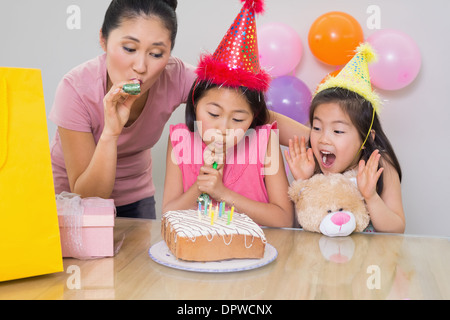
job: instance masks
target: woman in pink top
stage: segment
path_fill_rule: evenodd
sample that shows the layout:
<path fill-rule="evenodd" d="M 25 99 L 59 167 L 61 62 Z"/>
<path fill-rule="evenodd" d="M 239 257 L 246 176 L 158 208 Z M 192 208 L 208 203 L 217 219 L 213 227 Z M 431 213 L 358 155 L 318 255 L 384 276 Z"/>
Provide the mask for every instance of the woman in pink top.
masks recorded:
<path fill-rule="evenodd" d="M 152 159 L 150 150 L 160 137 L 165 124 L 175 109 L 184 102 L 195 77 L 194 69 L 171 55 L 177 30 L 177 21 L 175 11 L 178 1 L 139 1 L 113 0 L 107 10 L 100 35 L 100 42 L 105 54 L 87 62 L 70 71 L 61 81 L 57 90 L 53 107 L 49 118 L 59 126 L 51 148 L 56 193 L 71 191 L 82 196 L 95 196 L 114 199 L 117 207 L 117 215 L 145 218 L 155 218 L 154 194 L 155 188 L 152 179 Z M 126 93 L 121 88 L 128 83 L 141 83 L 141 94 L 135 97 Z"/>
<path fill-rule="evenodd" d="M 152 164 L 151 149 L 160 138 L 165 124 L 175 109 L 187 100 L 188 94 L 196 76 L 194 68 L 171 55 L 177 31 L 176 0 L 113 0 L 106 13 L 100 35 L 100 42 L 105 53 L 71 70 L 61 81 L 56 92 L 54 104 L 49 117 L 59 128 L 52 142 L 51 151 L 56 193 L 70 191 L 85 197 L 113 198 L 117 207 L 117 216 L 155 218 L 154 187 L 152 176 Z M 284 116 L 271 113 L 272 119 L 282 125 L 281 141 L 285 146 L 293 135 L 309 136 L 309 129 Z M 141 83 L 141 94 L 137 96 L 126 94 L 121 88 L 128 83 Z"/>

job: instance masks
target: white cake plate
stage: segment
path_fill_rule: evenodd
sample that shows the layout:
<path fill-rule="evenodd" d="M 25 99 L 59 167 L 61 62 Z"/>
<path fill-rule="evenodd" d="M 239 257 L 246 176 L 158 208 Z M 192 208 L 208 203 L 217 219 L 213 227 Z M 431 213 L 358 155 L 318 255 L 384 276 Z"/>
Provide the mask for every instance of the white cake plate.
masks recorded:
<path fill-rule="evenodd" d="M 243 271 L 259 268 L 268 264 L 275 260 L 278 254 L 277 250 L 270 244 L 266 243 L 264 255 L 263 259 L 235 259 L 211 262 L 190 262 L 176 259 L 167 246 L 164 240 L 162 240 L 152 246 L 149 250 L 149 256 L 156 262 L 162 265 L 173 268 L 188 271 L 210 273 L 223 273 Z"/>

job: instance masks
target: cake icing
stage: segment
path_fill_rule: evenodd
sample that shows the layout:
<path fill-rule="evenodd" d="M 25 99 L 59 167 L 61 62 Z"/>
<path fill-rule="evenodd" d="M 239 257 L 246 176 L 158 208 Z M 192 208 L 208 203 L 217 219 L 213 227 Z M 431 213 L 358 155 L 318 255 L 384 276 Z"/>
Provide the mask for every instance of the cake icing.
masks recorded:
<path fill-rule="evenodd" d="M 260 238 L 263 243 L 266 243 L 266 239 L 263 230 L 250 218 L 246 214 L 234 213 L 232 221 L 229 225 L 226 214 L 221 217 L 217 217 L 213 224 L 211 226 L 211 220 L 208 216 L 200 215 L 200 218 L 197 210 L 183 210 L 181 211 L 170 211 L 163 214 L 163 221 L 171 226 L 179 237 L 187 238 L 193 242 L 195 242 L 198 237 L 206 237 L 209 242 L 216 236 L 221 236 L 223 239 L 225 244 L 227 245 L 231 243 L 233 235 L 241 235 L 253 237 L 251 238 L 253 239 L 244 245 L 249 248 L 255 237 Z"/>

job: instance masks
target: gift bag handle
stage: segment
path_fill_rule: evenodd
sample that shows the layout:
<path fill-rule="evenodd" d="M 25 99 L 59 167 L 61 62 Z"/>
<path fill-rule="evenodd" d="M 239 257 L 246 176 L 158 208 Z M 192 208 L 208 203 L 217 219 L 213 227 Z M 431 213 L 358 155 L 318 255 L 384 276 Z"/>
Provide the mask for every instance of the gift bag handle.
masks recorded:
<path fill-rule="evenodd" d="M 7 87 L 5 78 L 1 78 L 0 81 L 0 171 L 5 164 L 7 156 L 7 144 L 9 117 L 8 113 L 7 94 Z"/>

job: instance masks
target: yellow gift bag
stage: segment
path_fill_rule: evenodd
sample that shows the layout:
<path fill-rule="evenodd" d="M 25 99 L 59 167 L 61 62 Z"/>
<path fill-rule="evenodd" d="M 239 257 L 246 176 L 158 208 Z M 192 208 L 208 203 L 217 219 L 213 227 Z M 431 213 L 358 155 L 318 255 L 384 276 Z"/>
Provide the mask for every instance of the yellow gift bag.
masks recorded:
<path fill-rule="evenodd" d="M 45 108 L 41 75 L 40 70 L 32 69 L 0 68 L 0 281 L 27 277 L 63 271 L 62 258 L 50 156 Z"/>

